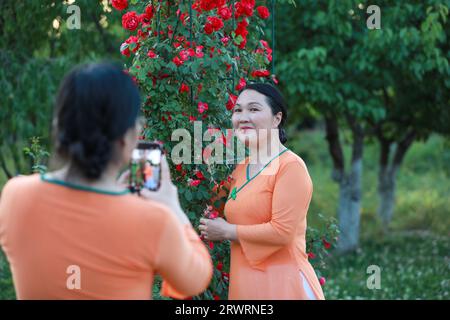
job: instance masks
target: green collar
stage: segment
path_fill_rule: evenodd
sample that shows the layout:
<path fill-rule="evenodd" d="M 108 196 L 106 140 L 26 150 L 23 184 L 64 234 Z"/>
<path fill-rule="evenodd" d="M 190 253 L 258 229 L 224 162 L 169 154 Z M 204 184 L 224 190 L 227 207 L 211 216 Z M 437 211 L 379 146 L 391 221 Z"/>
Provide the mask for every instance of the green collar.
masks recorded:
<path fill-rule="evenodd" d="M 290 149 L 286 148 L 273 158 L 267 163 L 264 166 L 256 175 L 250 178 L 249 173 L 249 165 L 247 162 L 246 171 L 246 176 L 247 180 L 242 186 L 238 188 L 234 187 L 231 192 L 228 198 L 227 197 L 227 202 L 230 198 L 234 200 L 235 200 L 238 192 L 244 188 L 247 184 L 258 176 L 273 160 L 280 156 L 285 152 L 289 150 Z"/>
<path fill-rule="evenodd" d="M 85 186 L 72 183 L 57 179 L 50 178 L 45 176 L 45 174 L 41 174 L 40 176 L 42 181 L 59 185 L 78 190 L 91 192 L 108 195 L 124 195 L 129 193 L 129 190 L 126 189 L 122 191 L 116 191 L 118 192 L 113 191 L 103 190 L 102 189 Z"/>

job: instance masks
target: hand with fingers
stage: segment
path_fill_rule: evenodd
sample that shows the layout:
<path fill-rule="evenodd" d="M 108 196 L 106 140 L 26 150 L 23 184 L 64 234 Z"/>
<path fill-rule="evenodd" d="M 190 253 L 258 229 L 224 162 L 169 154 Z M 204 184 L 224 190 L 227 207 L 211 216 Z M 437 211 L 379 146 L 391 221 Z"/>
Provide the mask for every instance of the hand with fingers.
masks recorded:
<path fill-rule="evenodd" d="M 191 224 L 188 218 L 182 209 L 179 201 L 178 190 L 176 186 L 173 183 L 171 179 L 169 166 L 165 154 L 161 158 L 161 181 L 160 188 L 155 191 L 151 191 L 145 188 L 141 189 L 140 196 L 146 199 L 155 201 L 163 204 L 170 208 L 173 211 L 183 224 Z"/>
<path fill-rule="evenodd" d="M 222 218 L 211 219 L 201 218 L 199 228 L 204 239 L 211 241 L 221 241 L 226 240 L 237 241 L 236 225 L 231 224 Z"/>

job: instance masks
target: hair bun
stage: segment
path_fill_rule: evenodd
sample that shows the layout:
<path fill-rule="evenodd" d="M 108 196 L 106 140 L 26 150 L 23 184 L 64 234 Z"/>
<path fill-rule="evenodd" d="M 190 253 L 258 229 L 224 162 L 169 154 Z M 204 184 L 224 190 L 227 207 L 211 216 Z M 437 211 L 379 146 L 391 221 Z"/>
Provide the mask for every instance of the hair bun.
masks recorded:
<path fill-rule="evenodd" d="M 284 128 L 279 128 L 279 136 L 280 142 L 284 144 L 285 143 L 287 142 L 287 137 L 286 132 Z"/>
<path fill-rule="evenodd" d="M 81 140 L 83 141 L 77 141 L 70 144 L 67 149 L 70 156 L 87 178 L 94 179 L 99 178 L 107 165 L 112 153 L 112 145 L 110 140 L 100 132 L 96 132 Z"/>

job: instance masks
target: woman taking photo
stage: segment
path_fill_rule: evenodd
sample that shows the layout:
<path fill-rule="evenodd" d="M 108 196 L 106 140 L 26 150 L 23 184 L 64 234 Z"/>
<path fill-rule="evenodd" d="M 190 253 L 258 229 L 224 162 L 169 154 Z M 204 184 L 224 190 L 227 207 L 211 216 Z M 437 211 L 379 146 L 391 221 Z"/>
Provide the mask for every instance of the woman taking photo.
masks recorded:
<path fill-rule="evenodd" d="M 312 183 L 305 164 L 302 159 L 283 145 L 287 141 L 283 127 L 287 117 L 286 108 L 283 98 L 276 88 L 268 84 L 250 84 L 240 94 L 233 110 L 232 121 L 237 137 L 249 148 L 250 156 L 236 166 L 228 189 L 230 193 L 224 207 L 225 219 L 202 219 L 200 229 L 203 236 L 211 241 L 231 240 L 230 280 L 229 299 L 325 299 L 316 275 L 307 258 L 305 237 L 306 229 L 306 217 L 313 190 Z"/>
<path fill-rule="evenodd" d="M 140 103 L 139 92 L 132 79 L 119 67 L 109 64 L 94 64 L 76 68 L 65 77 L 59 91 L 53 122 L 55 149 L 63 164 L 61 169 L 42 175 L 21 176 L 11 179 L 3 189 L 0 200 L 0 244 L 6 255 L 11 267 L 17 298 L 22 299 L 151 299 L 154 276 L 157 272 L 164 278 L 161 294 L 179 298 L 199 294 L 208 286 L 212 273 L 212 263 L 207 250 L 195 232 L 180 206 L 176 187 L 172 184 L 166 158 L 162 159 L 162 176 L 161 187 L 158 192 L 142 191 L 143 198 L 129 194 L 124 184 L 116 180 L 121 169 L 128 164 L 141 129 L 137 120 Z"/>

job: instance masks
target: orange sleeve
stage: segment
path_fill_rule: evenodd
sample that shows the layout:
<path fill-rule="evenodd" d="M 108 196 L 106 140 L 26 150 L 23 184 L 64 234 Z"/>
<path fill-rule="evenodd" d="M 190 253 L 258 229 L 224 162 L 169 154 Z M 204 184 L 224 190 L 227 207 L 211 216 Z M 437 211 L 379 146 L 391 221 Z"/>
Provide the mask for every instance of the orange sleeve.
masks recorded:
<path fill-rule="evenodd" d="M 300 162 L 290 162 L 278 171 L 272 198 L 272 216 L 271 221 L 262 224 L 252 225 L 237 225 L 237 235 L 239 242 L 246 257 L 252 267 L 265 269 L 260 264 L 264 262 L 268 257 L 289 243 L 294 238 L 297 227 L 302 220 L 306 218 L 307 211 L 312 194 L 312 184 L 306 168 Z"/>
<path fill-rule="evenodd" d="M 157 272 L 162 276 L 163 280 L 161 291 L 161 295 L 178 299 L 182 299 L 199 294 L 207 288 L 211 279 L 213 270 L 211 258 L 205 246 L 190 225 L 183 225 L 170 213 L 168 220 L 159 240 L 159 247 L 155 263 Z"/>

